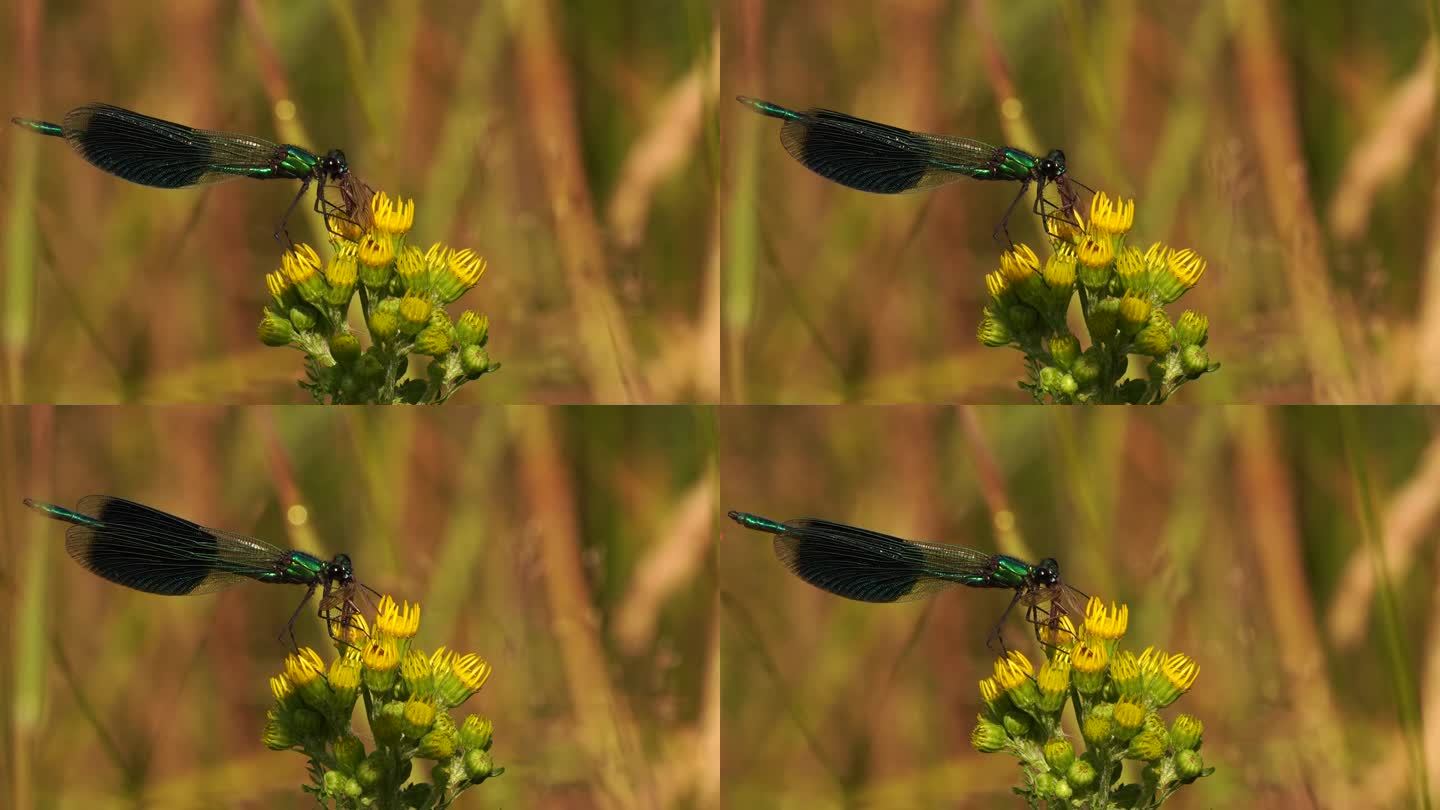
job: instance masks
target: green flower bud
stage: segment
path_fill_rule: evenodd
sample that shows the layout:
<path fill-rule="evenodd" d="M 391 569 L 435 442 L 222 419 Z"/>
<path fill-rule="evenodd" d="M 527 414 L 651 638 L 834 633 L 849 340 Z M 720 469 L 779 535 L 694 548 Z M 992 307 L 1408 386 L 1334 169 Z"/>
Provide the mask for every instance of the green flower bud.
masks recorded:
<path fill-rule="evenodd" d="M 387 745 L 393 745 L 399 742 L 405 729 L 404 714 L 406 704 L 398 701 L 383 703 L 377 715 L 372 730 L 377 743 Z"/>
<path fill-rule="evenodd" d="M 284 750 L 297 745 L 299 741 L 279 714 L 272 709 L 267 714 L 267 720 L 262 737 L 263 745 L 273 750 Z"/>
<path fill-rule="evenodd" d="M 1210 361 L 1208 355 L 1204 349 L 1198 345 L 1191 344 L 1183 347 L 1180 356 L 1182 368 L 1189 375 L 1193 377 L 1206 372 L 1209 368 Z"/>
<path fill-rule="evenodd" d="M 491 721 L 487 718 L 474 715 L 467 716 L 459 730 L 459 743 L 461 747 L 467 750 L 479 749 L 486 750 L 491 746 L 493 727 Z"/>
<path fill-rule="evenodd" d="M 1164 311 L 1158 308 L 1153 310 L 1147 323 L 1134 338 L 1134 348 L 1136 352 L 1148 356 L 1160 358 L 1168 354 L 1174 342 L 1174 335 L 1175 331 Z"/>
<path fill-rule="evenodd" d="M 488 317 L 466 309 L 455 324 L 456 341 L 463 346 L 475 345 L 484 346 L 488 339 Z"/>
<path fill-rule="evenodd" d="M 1068 333 L 1051 339 L 1049 345 L 1050 353 L 1056 365 L 1063 369 L 1070 369 L 1072 364 L 1080 353 L 1080 347 L 1078 339 Z"/>
<path fill-rule="evenodd" d="M 447 759 L 453 755 L 456 749 L 457 737 L 453 724 L 442 728 L 438 727 L 422 736 L 417 749 L 417 756 L 427 759 L 436 760 Z"/>
<path fill-rule="evenodd" d="M 318 318 L 318 313 L 311 306 L 301 304 L 291 308 L 289 312 L 289 319 L 294 328 L 300 331 L 308 331 L 315 328 Z"/>
<path fill-rule="evenodd" d="M 1208 341 L 1208 318 L 1204 315 L 1187 309 L 1180 317 L 1176 325 L 1176 339 L 1182 346 L 1191 345 L 1203 346 Z"/>
<path fill-rule="evenodd" d="M 1056 778 L 1054 782 L 1052 789 L 1052 795 L 1057 799 L 1063 801 L 1067 800 L 1073 796 L 1073 789 L 1066 781 Z"/>
<path fill-rule="evenodd" d="M 1176 772 L 1182 781 L 1187 780 L 1192 780 L 1201 775 L 1204 768 L 1202 756 L 1197 750 L 1182 750 L 1176 754 L 1174 761 Z"/>
<path fill-rule="evenodd" d="M 1079 385 L 1071 375 L 1067 373 L 1062 376 L 1059 382 L 1059 392 L 1066 396 L 1073 396 L 1079 389 Z"/>
<path fill-rule="evenodd" d="M 1115 334 L 1119 324 L 1119 314 L 1120 298 L 1106 297 L 1097 302 L 1092 308 L 1088 321 L 1092 339 L 1096 341 L 1107 340 Z"/>
<path fill-rule="evenodd" d="M 1089 762 L 1083 759 L 1076 759 L 1069 767 L 1066 774 L 1066 781 L 1074 787 L 1080 789 L 1086 788 L 1095 781 L 1097 773 L 1095 767 Z"/>
<path fill-rule="evenodd" d="M 463 767 L 468 778 L 477 784 L 490 776 L 494 769 L 493 760 L 487 751 L 476 749 L 468 751 L 463 759 Z"/>
<path fill-rule="evenodd" d="M 337 796 L 344 795 L 344 784 L 347 778 L 345 774 L 336 770 L 332 770 L 324 773 L 322 779 L 322 783 L 325 794 L 329 796 Z"/>
<path fill-rule="evenodd" d="M 1069 741 L 1063 738 L 1054 738 L 1046 743 L 1043 750 L 1046 762 L 1054 769 L 1059 772 L 1066 772 L 1075 760 L 1075 753 L 1073 747 Z"/>
<path fill-rule="evenodd" d="M 363 742 L 353 735 L 347 733 L 334 743 L 334 750 L 336 759 L 341 768 L 347 772 L 354 773 L 365 757 L 365 752 Z"/>
<path fill-rule="evenodd" d="M 330 352 L 338 363 L 350 363 L 359 358 L 362 350 L 358 338 L 352 334 L 343 332 L 332 337 L 329 342 Z"/>
<path fill-rule="evenodd" d="M 491 370 L 489 354 L 480 346 L 472 344 L 463 347 L 460 354 L 461 366 L 466 375 L 472 378 L 476 378 Z"/>
<path fill-rule="evenodd" d="M 1032 784 L 1036 794 L 1043 798 L 1051 798 L 1055 797 L 1056 786 L 1059 781 L 1054 776 L 1049 773 L 1040 773 L 1035 776 Z"/>
<path fill-rule="evenodd" d="M 1138 734 L 1130 740 L 1126 753 L 1127 758 L 1151 762 L 1159 759 L 1165 755 L 1167 742 L 1166 735 L 1152 732 L 1147 730 Z"/>
<path fill-rule="evenodd" d="M 1031 722 L 1028 715 L 1021 712 L 1007 712 L 1002 719 L 1002 724 L 1005 731 L 1010 737 L 1021 738 L 1028 734 L 1031 727 Z"/>
<path fill-rule="evenodd" d="M 258 327 L 258 334 L 261 341 L 266 345 L 276 347 L 289 345 L 296 337 L 294 329 L 290 321 L 267 308 Z"/>
<path fill-rule="evenodd" d="M 1074 360 L 1071 366 L 1070 373 L 1080 387 L 1087 387 L 1095 383 L 1100 377 L 1101 369 L 1097 351 L 1093 347 Z"/>
<path fill-rule="evenodd" d="M 1003 750 L 1008 739 L 1005 727 L 981 717 L 972 732 L 970 740 L 973 747 L 981 753 L 993 753 Z"/>
<path fill-rule="evenodd" d="M 391 339 L 398 333 L 401 322 L 398 313 L 377 310 L 371 312 L 368 323 L 372 337 L 377 341 L 385 341 Z"/>
<path fill-rule="evenodd" d="M 416 337 L 414 353 L 435 357 L 440 357 L 448 353 L 455 346 L 450 328 L 430 326 L 422 330 Z"/>
<path fill-rule="evenodd" d="M 387 756 L 378 750 L 373 752 L 362 761 L 355 769 L 355 778 L 363 787 L 372 788 L 381 783 L 384 778 L 388 762 Z"/>
<path fill-rule="evenodd" d="M 346 776 L 342 783 L 341 792 L 343 795 L 351 799 L 357 799 L 362 795 L 363 789 L 356 779 Z"/>
<path fill-rule="evenodd" d="M 1033 329 L 1039 321 L 1039 313 L 1032 307 L 1022 304 L 1016 304 L 1006 309 L 1005 320 L 1014 333 L 1026 333 Z"/>
<path fill-rule="evenodd" d="M 1175 749 L 1181 751 L 1197 748 L 1202 738 L 1203 730 L 1203 725 L 1200 720 L 1188 714 L 1182 714 L 1177 716 L 1170 731 L 1170 742 Z"/>
<path fill-rule="evenodd" d="M 1005 323 L 990 313 L 990 308 L 987 306 L 978 327 L 976 335 L 979 342 L 983 345 L 990 347 L 999 347 L 1009 345 L 1014 338 L 1010 330 Z"/>
<path fill-rule="evenodd" d="M 1052 394 L 1059 393 L 1062 388 L 1062 381 L 1064 377 L 1068 376 L 1060 369 L 1051 366 L 1047 366 L 1042 368 L 1038 374 L 1038 382 L 1042 390 Z"/>
<path fill-rule="evenodd" d="M 1103 744 L 1109 740 L 1114 724 L 1110 717 L 1101 715 L 1093 711 L 1082 723 L 1082 737 L 1092 746 Z"/>

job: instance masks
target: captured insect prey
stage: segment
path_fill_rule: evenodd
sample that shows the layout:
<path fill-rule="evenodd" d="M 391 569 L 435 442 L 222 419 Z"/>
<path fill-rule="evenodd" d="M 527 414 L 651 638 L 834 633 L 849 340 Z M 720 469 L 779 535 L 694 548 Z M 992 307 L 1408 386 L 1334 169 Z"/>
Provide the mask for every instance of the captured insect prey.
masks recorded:
<path fill-rule="evenodd" d="M 1042 629 L 1057 630 L 1063 617 L 1083 615 L 1084 594 L 1061 581 L 1057 561 L 1049 557 L 1034 565 L 1006 555 L 989 554 L 962 546 L 912 541 L 840 523 L 811 518 L 779 522 L 748 513 L 730 511 L 728 516 L 743 527 L 773 535 L 775 556 L 796 576 L 823 590 L 856 601 L 884 603 L 925 598 L 953 586 L 1012 590 L 1015 595 L 986 640 L 1005 649 L 1000 627 L 1016 603 L 1026 606 L 1025 617 L 1039 636 Z"/>
<path fill-rule="evenodd" d="M 26 498 L 24 503 L 54 519 L 71 524 L 66 533 L 66 548 L 71 557 L 97 575 L 128 588 L 161 595 L 182 595 L 214 592 L 247 581 L 307 586 L 306 595 L 287 623 L 282 639 L 288 634 L 291 647 L 295 647 L 294 624 L 301 610 L 318 588 L 321 594 L 317 615 L 326 622 L 330 636 L 338 641 L 352 627 L 359 609 L 356 599 L 360 588 L 370 590 L 355 580 L 350 557 L 339 553 L 329 562 L 299 551 L 287 551 L 255 538 L 205 527 L 136 502 L 110 496 L 94 495 L 81 499 L 75 510 Z"/>
<path fill-rule="evenodd" d="M 1008 242 L 1008 219 L 1032 182 L 1038 186 L 1033 211 L 1043 218 L 1075 223 L 1076 194 L 1070 183 L 1089 189 L 1068 176 L 1065 154 L 1056 148 L 1042 158 L 1016 148 L 998 146 L 967 138 L 919 133 L 825 109 L 797 111 L 754 98 L 739 96 L 737 100 L 759 113 L 782 120 L 781 143 L 793 158 L 824 178 L 854 189 L 875 193 L 892 194 L 931 189 L 963 178 L 1018 182 L 1021 188 L 993 232 L 997 240 L 1003 232 Z M 1054 184 L 1061 200 L 1058 205 L 1045 199 L 1045 189 Z"/>
<path fill-rule="evenodd" d="M 276 227 L 276 239 L 285 235 L 288 218 L 312 182 L 317 185 L 314 210 L 327 217 L 327 227 L 334 227 L 331 218 L 366 225 L 359 220 L 367 213 L 371 191 L 351 173 L 344 153 L 336 148 L 321 156 L 294 144 L 278 144 L 252 136 L 192 128 L 103 103 L 92 103 L 68 111 L 61 124 L 15 117 L 11 123 L 41 134 L 65 139 L 86 160 L 102 170 L 133 183 L 160 188 L 181 188 L 239 178 L 301 180 L 301 188 Z M 327 186 L 339 189 L 340 203 L 332 202 L 324 197 Z"/>

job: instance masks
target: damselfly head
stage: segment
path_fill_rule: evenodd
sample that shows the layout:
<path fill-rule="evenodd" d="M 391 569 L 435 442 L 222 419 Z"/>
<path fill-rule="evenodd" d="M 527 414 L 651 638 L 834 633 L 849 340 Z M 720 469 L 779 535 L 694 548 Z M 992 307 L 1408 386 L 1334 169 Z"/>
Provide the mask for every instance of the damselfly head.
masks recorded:
<path fill-rule="evenodd" d="M 332 149 L 320 159 L 318 170 L 325 178 L 338 179 L 348 174 L 348 163 L 342 150 Z"/>
<path fill-rule="evenodd" d="M 1065 155 L 1061 149 L 1053 149 L 1043 158 L 1039 162 L 1039 173 L 1043 178 L 1053 180 L 1061 177 L 1065 174 L 1067 169 Z"/>
<path fill-rule="evenodd" d="M 1032 574 L 1032 578 L 1037 585 L 1044 586 L 1055 586 L 1060 579 L 1057 561 L 1053 558 L 1044 558 L 1036 565 Z"/>
<path fill-rule="evenodd" d="M 325 567 L 324 576 L 329 583 L 340 585 L 350 585 L 354 580 L 352 561 L 347 554 L 340 553 L 336 555 Z"/>

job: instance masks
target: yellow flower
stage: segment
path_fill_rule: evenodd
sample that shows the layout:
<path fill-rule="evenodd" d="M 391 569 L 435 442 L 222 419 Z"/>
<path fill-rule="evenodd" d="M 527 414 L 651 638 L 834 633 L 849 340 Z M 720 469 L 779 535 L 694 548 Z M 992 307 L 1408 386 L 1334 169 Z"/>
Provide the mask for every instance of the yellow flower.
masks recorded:
<path fill-rule="evenodd" d="M 433 674 L 430 659 L 417 650 L 411 650 L 407 654 L 401 664 L 401 677 L 409 688 L 412 695 L 417 695 L 428 697 L 432 688 Z"/>
<path fill-rule="evenodd" d="M 417 635 L 420 618 L 420 605 L 403 602 L 398 605 L 389 595 L 384 595 L 381 600 L 377 609 L 376 624 L 377 631 L 396 639 L 408 639 Z M 404 306 L 402 301 L 402 314 Z"/>
<path fill-rule="evenodd" d="M 1073 623 L 1068 615 L 1062 614 L 1057 622 L 1044 624 L 1038 628 L 1039 640 L 1044 644 L 1063 649 L 1068 649 L 1078 637 Z"/>
<path fill-rule="evenodd" d="M 325 670 L 324 662 L 313 649 L 305 647 L 287 656 L 285 664 L 286 669 L 285 676 L 294 686 L 302 688 L 317 679 L 322 677 Z"/>
<path fill-rule="evenodd" d="M 1197 283 L 1205 272 L 1207 265 L 1204 259 L 1189 249 L 1179 251 L 1171 250 L 1166 254 L 1163 270 L 1157 273 L 1155 287 L 1163 303 L 1170 303 L 1176 300 Z"/>
<path fill-rule="evenodd" d="M 379 238 L 372 234 L 367 234 L 360 240 L 357 252 L 357 257 L 360 263 L 370 267 L 381 267 L 388 266 L 395 258 L 394 246 L 389 239 Z"/>
<path fill-rule="evenodd" d="M 277 270 L 266 275 L 266 282 L 268 290 L 278 305 L 284 306 L 284 296 L 293 286 L 284 270 Z"/>
<path fill-rule="evenodd" d="M 1119 302 L 1119 313 L 1122 324 L 1128 327 L 1128 333 L 1133 334 L 1148 321 L 1153 306 L 1144 299 L 1127 293 Z"/>
<path fill-rule="evenodd" d="M 1028 245 L 1022 244 L 1002 253 L 1000 260 L 1002 273 L 1009 279 L 1012 284 L 1019 284 L 1037 272 L 1040 265 L 1038 257 Z"/>
<path fill-rule="evenodd" d="M 1039 705 L 1042 710 L 1048 712 L 1058 712 L 1064 705 L 1070 682 L 1071 666 L 1068 660 L 1058 656 L 1042 665 L 1037 680 L 1041 697 Z"/>
<path fill-rule="evenodd" d="M 278 704 L 284 705 L 291 699 L 294 694 L 294 687 L 283 673 L 269 679 L 270 688 L 275 699 Z"/>
<path fill-rule="evenodd" d="M 1034 671 L 1033 666 L 1023 654 L 1017 651 L 1010 651 L 1007 656 L 996 660 L 994 667 L 994 676 L 999 685 L 1008 692 L 1027 682 Z"/>
<path fill-rule="evenodd" d="M 382 191 L 376 193 L 371 199 L 371 211 L 375 229 L 388 236 L 399 236 L 409 231 L 413 225 L 415 209 L 413 199 L 407 200 L 397 197 L 393 201 Z"/>
<path fill-rule="evenodd" d="M 358 278 L 357 259 L 355 255 L 346 253 L 339 253 L 332 258 L 325 269 L 325 278 L 330 288 L 330 293 L 326 300 L 333 306 L 342 306 L 349 302 Z"/>
<path fill-rule="evenodd" d="M 436 707 L 432 702 L 412 696 L 405 704 L 403 714 L 406 735 L 417 738 L 421 736 L 434 724 L 436 713 Z"/>
<path fill-rule="evenodd" d="M 1117 256 L 1115 272 L 1125 290 L 1134 291 L 1144 291 L 1148 286 L 1149 275 L 1144 254 L 1136 247 L 1126 247 Z"/>
<path fill-rule="evenodd" d="M 415 335 L 429 322 L 433 307 L 429 301 L 423 298 L 408 294 L 400 300 L 400 308 L 399 313 L 402 320 L 402 331 L 409 335 Z"/>
<path fill-rule="evenodd" d="M 1008 280 L 1002 271 L 998 270 L 986 274 L 985 279 L 988 291 L 991 297 L 997 300 L 1000 299 L 1009 288 Z"/>
<path fill-rule="evenodd" d="M 1132 652 L 1126 650 L 1117 653 L 1111 662 L 1109 668 L 1110 676 L 1122 696 L 1134 696 L 1139 694 L 1143 685 L 1140 668 L 1137 659 Z"/>
<path fill-rule="evenodd" d="M 1097 239 L 1092 236 L 1087 236 L 1076 245 L 1076 253 L 1078 262 L 1085 267 L 1094 268 L 1100 268 L 1108 266 L 1115 258 L 1114 249 L 1109 239 Z"/>
<path fill-rule="evenodd" d="M 1085 629 L 1090 637 L 1112 642 L 1124 636 L 1128 626 L 1128 606 L 1112 602 L 1108 609 L 1100 598 L 1091 596 L 1086 607 Z"/>
<path fill-rule="evenodd" d="M 301 243 L 282 255 L 282 271 L 304 300 L 312 304 L 320 304 L 325 300 L 327 290 L 325 281 L 320 274 L 321 264 L 318 254 L 309 245 Z"/>
<path fill-rule="evenodd" d="M 395 270 L 405 288 L 412 290 L 423 290 L 428 288 L 427 265 L 424 254 L 419 248 L 412 246 L 406 246 L 401 251 L 397 259 Z"/>
<path fill-rule="evenodd" d="M 1105 670 L 1109 662 L 1109 653 L 1103 645 L 1095 644 L 1088 639 L 1083 639 L 1070 650 L 1071 661 L 1075 672 L 1075 682 L 1078 689 L 1085 694 L 1093 694 L 1103 685 Z"/>
<path fill-rule="evenodd" d="M 1198 677 L 1198 663 L 1184 653 L 1175 653 L 1164 658 L 1158 667 L 1161 677 L 1152 684 L 1152 694 L 1158 706 L 1167 706 L 1192 687 Z"/>
<path fill-rule="evenodd" d="M 384 693 L 394 684 L 399 663 L 399 655 L 397 643 L 393 638 L 376 634 L 366 645 L 361 658 L 364 668 L 364 677 L 367 687 L 373 692 Z"/>
<path fill-rule="evenodd" d="M 1134 215 L 1134 201 L 1117 198 L 1113 201 L 1103 192 L 1097 192 L 1092 196 L 1091 211 L 1091 232 L 1111 236 L 1123 234 L 1129 231 L 1133 225 Z"/>
<path fill-rule="evenodd" d="M 347 712 L 353 705 L 357 695 L 362 673 L 360 660 L 351 656 L 340 656 L 330 666 L 327 680 L 332 690 L 335 708 L 342 713 Z"/>
<path fill-rule="evenodd" d="M 1044 220 L 1047 233 L 1062 244 L 1077 244 L 1084 235 L 1085 229 L 1084 222 L 1078 211 L 1072 211 L 1073 222 L 1067 218 L 1057 217 L 1048 217 Z"/>
<path fill-rule="evenodd" d="M 1047 259 L 1043 273 L 1043 277 L 1047 286 L 1053 289 L 1067 290 L 1075 283 L 1077 258 L 1074 254 L 1067 252 L 1058 252 L 1053 254 Z"/>
<path fill-rule="evenodd" d="M 1146 712 L 1144 707 L 1132 701 L 1123 699 L 1115 704 L 1113 715 L 1117 728 L 1118 736 L 1122 739 L 1128 739 L 1139 731 L 1144 721 Z"/>
<path fill-rule="evenodd" d="M 987 704 L 993 704 L 1003 696 L 1004 692 L 994 677 L 986 677 L 979 682 L 979 686 L 982 698 Z"/>

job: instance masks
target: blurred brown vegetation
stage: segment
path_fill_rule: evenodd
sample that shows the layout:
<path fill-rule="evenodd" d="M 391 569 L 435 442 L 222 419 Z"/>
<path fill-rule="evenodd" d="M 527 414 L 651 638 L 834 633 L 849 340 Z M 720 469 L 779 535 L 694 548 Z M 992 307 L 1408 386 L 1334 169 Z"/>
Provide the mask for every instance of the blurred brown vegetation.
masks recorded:
<path fill-rule="evenodd" d="M 447 0 L 392 4 L 274 2 L 113 4 L 8 0 L 0 17 L 0 62 L 11 79 L 0 91 L 0 109 L 56 122 L 73 106 L 99 99 L 198 127 L 242 132 L 320 150 L 342 147 L 356 173 L 374 187 L 418 202 L 412 242 L 470 246 L 490 259 L 490 271 L 461 304 L 491 317 L 491 353 L 504 370 L 462 391 L 455 402 L 678 402 L 714 400 L 718 393 L 719 265 L 714 219 L 714 96 L 719 66 L 708 0 L 622 5 L 596 0 L 475 3 Z M 278 266 L 281 250 L 271 232 L 296 190 L 294 183 L 238 181 L 200 189 L 160 190 L 128 184 L 91 167 L 60 142 L 6 126 L 0 151 L 5 280 L 2 290 L 5 402 L 301 402 L 299 352 L 263 348 L 254 334 L 266 296 L 263 274 Z M 302 211 L 290 225 L 294 238 L 324 243 L 318 217 Z"/>
<path fill-rule="evenodd" d="M 1199 681 L 1165 716 L 1188 711 L 1206 724 L 1203 756 L 1218 772 L 1177 795 L 1176 807 L 1415 807 L 1440 795 L 1440 628 L 1434 609 L 1440 572 L 1440 411 L 1417 407 L 1321 409 L 1230 406 L 1152 411 L 1051 411 L 997 407 L 746 407 L 720 408 L 722 506 L 775 518 L 824 517 L 906 537 L 961 544 L 1031 560 L 1054 555 L 1066 581 L 1095 596 L 1129 604 L 1128 648 L 1186 652 L 1199 662 Z M 724 804 L 737 808 L 1011 807 L 1019 768 L 1011 757 L 977 754 L 968 741 L 980 704 L 978 681 L 993 670 L 985 639 L 1006 605 L 1007 594 L 959 588 L 923 602 L 882 605 L 845 601 L 801 582 L 777 563 L 767 537 L 727 523 L 720 537 Z M 1037 661 L 1040 653 L 1022 621 L 1012 618 L 1005 637 Z"/>
<path fill-rule="evenodd" d="M 862 194 L 824 181 L 791 159 L 778 142 L 779 124 L 732 101 L 740 93 L 798 108 L 827 107 L 911 129 L 977 138 L 1036 152 L 1064 148 L 1073 176 L 1095 188 L 1137 200 L 1133 243 L 1191 247 L 1209 260 L 1209 273 L 1180 304 L 1210 316 L 1211 356 L 1225 365 L 1222 372 L 1184 390 L 1181 402 L 1351 402 L 1436 401 L 1440 388 L 1440 230 L 1437 31 L 1440 10 L 1433 1 L 1390 5 L 1379 15 L 1369 3 L 1202 2 L 917 0 L 883 5 L 859 0 L 735 0 L 724 4 L 721 124 L 724 147 L 726 402 L 1022 402 L 1020 353 L 983 348 L 973 337 L 986 294 L 982 275 L 996 267 L 1000 248 L 990 236 L 1016 187 L 964 180 L 929 193 L 895 196 Z M 1039 225 L 1017 214 L 1013 238 L 1039 246 Z"/>
<path fill-rule="evenodd" d="M 436 410 L 277 408 L 32 408 L 0 409 L 5 462 L 0 477 L 0 650 L 0 805 L 7 807 L 307 807 L 303 756 L 265 750 L 259 740 L 270 698 L 266 679 L 279 670 L 286 650 L 278 636 L 304 589 L 245 583 L 217 595 L 170 598 L 135 592 L 104 581 L 72 562 L 64 552 L 64 527 L 20 505 L 24 496 L 70 505 L 88 493 L 108 493 L 133 498 L 199 522 L 323 556 L 348 551 L 363 583 L 422 605 L 421 644 L 481 653 L 495 666 L 490 682 L 461 710 L 489 715 L 495 726 L 494 756 L 508 770 L 461 801 L 465 807 L 638 808 L 718 806 L 718 638 L 712 544 L 716 498 L 713 413 L 705 409 L 491 407 Z M 324 627 L 308 610 L 296 628 L 301 644 L 324 645 Z"/>

